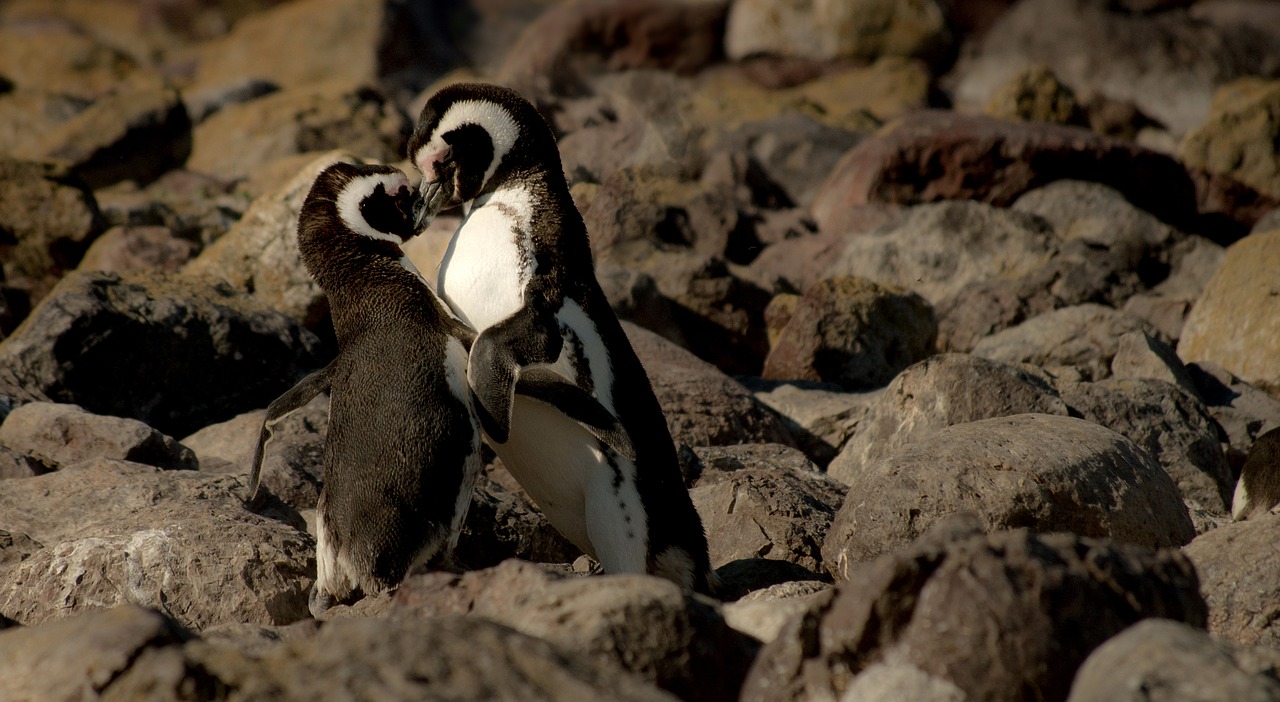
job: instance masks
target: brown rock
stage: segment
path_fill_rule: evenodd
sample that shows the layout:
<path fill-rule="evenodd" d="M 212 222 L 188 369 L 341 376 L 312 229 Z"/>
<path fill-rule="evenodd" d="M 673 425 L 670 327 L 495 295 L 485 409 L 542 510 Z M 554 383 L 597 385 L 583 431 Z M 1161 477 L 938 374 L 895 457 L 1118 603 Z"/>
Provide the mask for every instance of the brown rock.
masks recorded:
<path fill-rule="evenodd" d="M 1280 156 L 1276 155 L 1275 142 L 1280 136 L 1280 88 L 1280 81 L 1255 78 L 1242 78 L 1218 88 L 1215 93 L 1208 121 L 1202 126 L 1186 135 L 1179 149 L 1179 155 L 1188 166 L 1227 175 L 1273 199 L 1280 199 Z"/>
<path fill-rule="evenodd" d="M 1194 382 L 1173 348 L 1153 335 L 1138 331 L 1133 331 L 1120 336 L 1117 351 L 1111 362 L 1111 377 L 1116 378 L 1150 378 L 1173 384 L 1194 395 L 1197 391 Z"/>
<path fill-rule="evenodd" d="M 1275 611 L 1280 598 L 1280 574 L 1276 560 L 1269 556 L 1280 528 L 1280 514 L 1268 513 L 1254 516 L 1245 521 L 1228 524 L 1201 535 L 1183 549 L 1194 564 L 1202 582 L 1201 588 L 1209 607 L 1209 632 L 1217 637 L 1242 645 L 1276 648 L 1280 638 L 1280 626 L 1270 613 Z"/>
<path fill-rule="evenodd" d="M 1048 312 L 987 337 L 974 346 L 972 354 L 1007 363 L 1027 363 L 1045 368 L 1069 367 L 1079 372 L 1085 379 L 1100 380 L 1109 376 L 1111 363 L 1119 348 L 1119 339 L 1129 332 L 1136 331 L 1156 335 L 1154 328 L 1141 320 L 1105 306 L 1094 304 L 1082 304 Z"/>
<path fill-rule="evenodd" d="M 0 73 L 19 86 L 75 96 L 80 99 L 91 100 L 119 83 L 136 69 L 138 63 L 123 52 L 99 40 L 70 21 L 53 21 L 7 24 L 0 32 Z"/>
<path fill-rule="evenodd" d="M 832 386 L 817 386 L 801 383 L 772 383 L 745 379 L 756 398 L 783 417 L 799 448 L 819 466 L 827 466 L 840 452 L 862 422 L 870 407 L 882 393 L 883 389 L 860 393 L 838 391 Z"/>
<path fill-rule="evenodd" d="M 1054 73 L 1045 66 L 1032 66 L 1015 75 L 997 89 L 989 99 L 984 110 L 986 114 L 999 119 L 1033 121 L 1067 125 L 1085 126 L 1085 116 L 1072 90 L 1061 82 Z"/>
<path fill-rule="evenodd" d="M 888 454 L 944 427 L 985 419 L 1028 413 L 1068 416 L 1069 410 L 1055 389 L 1042 378 L 1017 367 L 966 354 L 944 354 L 927 359 L 908 368 L 896 377 L 870 407 L 853 437 L 828 467 L 828 475 L 844 483 L 853 483 L 862 472 L 870 469 Z"/>
<path fill-rule="evenodd" d="M 14 409 L 0 425 L 0 443 L 10 449 L 30 455 L 40 463 L 61 468 L 96 458 L 118 459 L 168 469 L 194 470 L 198 465 L 195 454 L 187 447 L 137 420 L 91 414 L 74 405 L 35 402 Z"/>
<path fill-rule="evenodd" d="M 0 236 L 16 246 L 4 258 L 5 277 L 16 282 L 25 281 L 23 286 L 32 290 L 32 304 L 42 298 L 60 275 L 75 266 L 95 236 L 101 232 L 103 224 L 97 205 L 87 186 L 63 165 L 0 158 L 0 197 L 6 205 L 0 209 Z"/>
<path fill-rule="evenodd" d="M 1005 207 L 1021 194 L 1056 179 L 1094 180 L 1112 187 L 1138 206 L 1173 224 L 1189 221 L 1195 213 L 1195 188 L 1183 168 L 1175 159 L 1120 140 L 1110 139 L 1079 128 L 1028 122 L 1005 122 L 988 117 L 939 111 L 921 111 L 902 116 L 851 150 L 836 167 L 811 206 L 816 220 L 823 221 L 826 212 L 875 201 L 903 204 L 970 199 Z"/>
<path fill-rule="evenodd" d="M 195 255 L 199 247 L 193 242 L 176 237 L 166 226 L 117 226 L 107 230 L 90 245 L 77 267 L 82 270 L 93 270 L 120 273 L 142 270 L 154 270 L 175 273 Z"/>
<path fill-rule="evenodd" d="M 1024 414 L 954 425 L 929 433 L 864 467 L 850 482 L 848 497 L 830 527 L 822 552 L 827 568 L 839 578 L 849 577 L 859 563 L 905 546 L 947 515 L 976 511 L 983 527 L 989 531 L 1025 527 L 1040 532 L 1061 531 L 1153 547 L 1177 547 L 1194 538 L 1194 528 L 1174 481 L 1146 452 L 1110 429 L 1075 418 L 1038 414 Z"/>
<path fill-rule="evenodd" d="M 760 53 L 822 60 L 843 59 L 871 60 L 883 56 L 897 56 L 938 58 L 949 46 L 950 36 L 944 5 L 933 0 L 905 3 L 882 0 L 858 0 L 854 2 L 819 4 L 800 2 L 770 2 L 766 0 L 738 0 L 732 4 L 725 32 L 725 51 L 730 59 L 740 59 Z"/>
<path fill-rule="evenodd" d="M 883 386 L 903 369 L 932 353 L 936 332 L 936 323 L 931 306 L 920 296 L 894 287 L 883 287 L 862 278 L 839 277 L 822 280 L 805 294 L 779 335 L 765 361 L 762 378 L 778 380 L 803 380 L 833 382 L 852 391 Z"/>
<path fill-rule="evenodd" d="M 914 683 L 902 689 L 943 688 L 951 693 L 911 699 L 1063 700 L 1079 665 L 1094 648 L 1129 625 L 1147 617 L 1164 617 L 1202 626 L 1207 613 L 1191 563 L 1177 551 L 1155 551 L 1067 534 L 1038 536 L 1023 529 L 980 536 L 969 526 L 947 525 L 903 552 L 884 556 L 849 573 L 849 580 L 818 598 L 804 614 L 792 620 L 759 654 L 743 687 L 742 700 L 839 699 L 885 681 L 863 680 L 864 676 L 888 677 L 903 673 Z M 882 690 L 876 699 L 893 699 Z"/>

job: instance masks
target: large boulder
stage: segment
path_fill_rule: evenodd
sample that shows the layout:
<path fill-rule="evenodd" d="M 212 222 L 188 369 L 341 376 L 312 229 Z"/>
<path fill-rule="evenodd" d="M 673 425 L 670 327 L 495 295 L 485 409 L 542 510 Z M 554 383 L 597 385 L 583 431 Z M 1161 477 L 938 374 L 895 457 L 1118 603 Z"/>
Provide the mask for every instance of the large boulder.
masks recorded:
<path fill-rule="evenodd" d="M 173 437 L 252 408 L 264 406 L 308 371 L 321 365 L 319 340 L 292 319 L 225 285 L 180 275 L 142 273 L 125 275 L 78 272 L 69 274 L 0 347 L 0 390 L 24 401 L 39 400 L 76 404 L 93 413 L 138 419 Z"/>
<path fill-rule="evenodd" d="M 137 420 L 118 417 L 94 415 L 74 405 L 34 402 L 15 408 L 0 424 L 0 445 L 33 457 L 45 465 L 63 467 L 96 458 L 109 458 L 145 464 L 167 469 L 194 469 L 198 467 L 196 456 L 191 449 Z"/>
<path fill-rule="evenodd" d="M 1183 549 L 1199 573 L 1205 598 L 1209 605 L 1209 631 L 1217 637 L 1243 645 L 1276 648 L 1280 641 L 1280 623 L 1271 615 L 1280 605 L 1280 563 L 1273 556 L 1275 539 L 1280 532 L 1280 514 L 1266 513 L 1252 516 L 1245 521 L 1228 524 L 1200 535 Z"/>
<path fill-rule="evenodd" d="M 1036 316 L 1016 326 L 1005 329 L 978 342 L 973 349 L 972 354 L 1007 363 L 1027 363 L 1049 369 L 1067 370 L 1084 379 L 1099 380 L 1109 377 L 1111 364 L 1120 347 L 1120 340 L 1125 334 L 1137 331 L 1157 336 L 1156 330 L 1145 321 L 1103 305 L 1087 303 L 1059 309 Z"/>
<path fill-rule="evenodd" d="M 93 195 L 84 182 L 72 174 L 67 165 L 0 158 L 0 197 L 6 205 L 0 209 L 0 235 L 9 240 L 13 248 L 4 258 L 4 277 L 33 291 L 33 302 L 43 296 L 62 274 L 76 265 L 92 241 L 103 229 L 103 220 Z"/>
<path fill-rule="evenodd" d="M 848 581 L 817 598 L 803 614 L 793 619 L 759 654 L 743 687 L 743 702 L 824 699 L 875 699 L 984 700 L 1065 699 L 1076 670 L 1094 648 L 1141 618 L 1164 617 L 1203 627 L 1207 612 L 1188 558 L 1173 550 L 1151 550 L 1066 534 L 1039 536 L 1022 529 L 981 536 L 974 525 L 950 524 L 902 552 L 883 556 L 850 572 Z M 872 692 L 889 678 L 903 682 L 896 690 Z"/>
<path fill-rule="evenodd" d="M 844 59 L 870 60 L 883 56 L 916 56 L 937 59 L 946 51 L 950 37 L 944 5 L 934 0 L 905 3 L 888 0 L 857 0 L 846 2 L 772 2 L 768 0 L 736 0 L 731 6 L 725 31 L 725 53 L 731 59 L 742 59 L 758 53 L 821 60 Z"/>
<path fill-rule="evenodd" d="M 865 466 L 849 483 L 849 493 L 829 530 L 822 551 L 827 568 L 839 578 L 847 578 L 859 563 L 906 546 L 945 516 L 962 512 L 975 512 L 986 530 L 1027 528 L 1040 532 L 1062 531 L 1151 547 L 1178 547 L 1192 540 L 1196 532 L 1173 479 L 1144 451 L 1116 432 L 1083 420 L 1055 415 L 1024 414 L 958 424 L 929 433 Z"/>
<path fill-rule="evenodd" d="M 1280 80 L 1265 80 L 1257 78 L 1242 78 L 1219 88 L 1215 94 L 1207 122 L 1187 134 L 1179 148 L 1180 157 L 1189 166 L 1228 176 L 1274 199 L 1280 199 L 1280 155 L 1276 154 L 1275 143 L 1280 136 Z"/>

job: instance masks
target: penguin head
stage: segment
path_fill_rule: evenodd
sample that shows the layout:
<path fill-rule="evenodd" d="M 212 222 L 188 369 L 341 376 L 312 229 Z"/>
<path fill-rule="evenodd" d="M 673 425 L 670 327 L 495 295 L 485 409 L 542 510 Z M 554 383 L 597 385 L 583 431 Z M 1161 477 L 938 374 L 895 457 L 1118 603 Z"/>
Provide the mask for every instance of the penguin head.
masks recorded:
<path fill-rule="evenodd" d="M 367 239 L 399 245 L 414 236 L 412 213 L 415 194 L 404 173 L 394 167 L 382 165 L 359 165 L 339 162 L 326 167 L 317 177 L 303 207 L 301 221 L 334 217 L 349 231 Z"/>
<path fill-rule="evenodd" d="M 424 176 L 415 210 L 415 228 L 420 231 L 442 210 L 469 202 L 484 192 L 495 189 L 510 178 L 541 169 L 563 179 L 553 133 L 537 110 L 514 90 L 489 84 L 459 83 L 442 88 L 426 102 L 409 144 L 409 157 Z"/>

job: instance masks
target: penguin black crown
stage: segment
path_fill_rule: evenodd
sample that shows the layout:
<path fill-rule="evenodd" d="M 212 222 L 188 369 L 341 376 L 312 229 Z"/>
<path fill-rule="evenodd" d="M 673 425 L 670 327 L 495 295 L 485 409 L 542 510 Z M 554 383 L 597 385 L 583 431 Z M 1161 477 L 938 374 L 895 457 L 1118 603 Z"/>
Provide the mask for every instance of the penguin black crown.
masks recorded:
<path fill-rule="evenodd" d="M 419 231 L 442 209 L 460 205 L 464 216 L 440 264 L 436 291 L 452 311 L 478 333 L 468 359 L 467 380 L 481 425 L 504 464 L 561 533 L 600 562 L 606 572 L 648 572 L 703 592 L 714 591 L 717 579 L 710 567 L 704 531 L 682 480 L 673 441 L 646 374 L 596 280 L 586 228 L 570 196 L 553 133 L 532 105 L 513 90 L 487 84 L 455 84 L 442 89 L 427 101 L 409 144 L 409 157 L 424 176 L 414 218 Z M 574 424 L 567 407 L 518 396 L 513 389 L 530 372 L 553 372 L 591 396 L 620 423 L 635 451 L 627 456 Z"/>

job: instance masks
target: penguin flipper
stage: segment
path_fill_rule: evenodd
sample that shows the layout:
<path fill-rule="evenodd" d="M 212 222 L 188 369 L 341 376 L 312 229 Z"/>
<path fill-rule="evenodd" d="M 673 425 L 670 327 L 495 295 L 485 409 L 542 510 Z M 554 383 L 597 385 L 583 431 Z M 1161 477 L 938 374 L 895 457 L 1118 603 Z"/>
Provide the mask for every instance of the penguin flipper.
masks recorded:
<path fill-rule="evenodd" d="M 249 478 L 250 495 L 249 504 L 253 508 L 260 505 L 261 468 L 264 456 L 266 443 L 271 439 L 274 424 L 288 414 L 298 409 L 329 388 L 331 383 L 330 372 L 332 365 L 310 373 L 291 388 L 271 402 L 267 409 L 259 435 L 252 460 Z"/>
<path fill-rule="evenodd" d="M 530 368 L 522 370 L 515 389 L 516 393 L 551 404 L 567 416 L 577 422 L 598 440 L 619 455 L 631 461 L 636 460 L 635 451 L 629 435 L 619 420 L 592 395 L 554 371 L 544 368 Z"/>
<path fill-rule="evenodd" d="M 558 326 L 551 315 L 539 313 L 534 307 L 526 305 L 505 319 L 483 330 L 473 342 L 468 361 L 467 374 L 472 402 L 483 429 L 494 442 L 501 444 L 509 439 L 512 409 L 517 384 L 525 366 L 554 362 L 559 355 L 563 345 Z"/>

